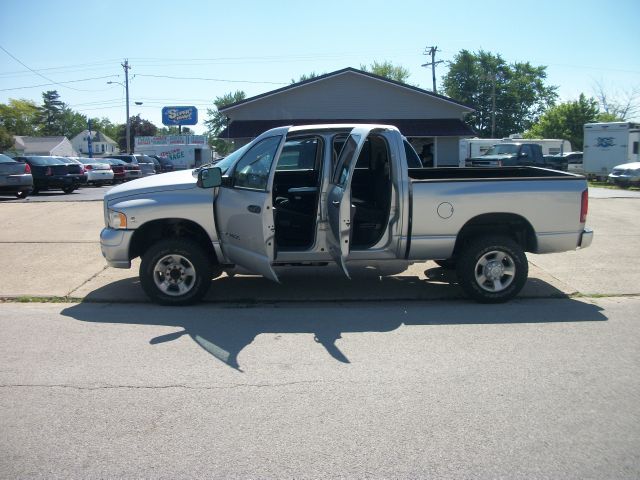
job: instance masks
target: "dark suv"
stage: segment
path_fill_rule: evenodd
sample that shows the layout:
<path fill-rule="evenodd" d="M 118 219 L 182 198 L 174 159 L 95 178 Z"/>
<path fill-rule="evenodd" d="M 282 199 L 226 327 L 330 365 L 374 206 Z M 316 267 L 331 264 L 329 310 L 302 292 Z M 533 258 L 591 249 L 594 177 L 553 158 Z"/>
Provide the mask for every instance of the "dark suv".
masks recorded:
<path fill-rule="evenodd" d="M 153 159 L 145 155 L 137 154 L 118 154 L 116 155 L 109 155 L 109 159 L 110 158 L 118 159 L 130 164 L 136 164 L 140 166 L 141 174 L 143 177 L 153 175 L 156 173 L 155 165 Z"/>

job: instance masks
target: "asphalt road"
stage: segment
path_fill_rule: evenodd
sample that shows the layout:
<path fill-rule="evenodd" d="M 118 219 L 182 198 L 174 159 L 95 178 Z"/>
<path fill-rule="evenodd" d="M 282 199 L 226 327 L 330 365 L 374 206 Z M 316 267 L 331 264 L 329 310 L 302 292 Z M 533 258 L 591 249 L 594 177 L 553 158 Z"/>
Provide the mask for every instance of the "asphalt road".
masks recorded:
<path fill-rule="evenodd" d="M 640 478 L 640 297 L 621 297 L 595 300 L 555 299 L 519 300 L 504 305 L 482 306 L 466 302 L 376 302 L 358 303 L 202 306 L 176 309 L 147 305 L 79 304 L 0 304 L 0 478 L 591 478 Z"/>

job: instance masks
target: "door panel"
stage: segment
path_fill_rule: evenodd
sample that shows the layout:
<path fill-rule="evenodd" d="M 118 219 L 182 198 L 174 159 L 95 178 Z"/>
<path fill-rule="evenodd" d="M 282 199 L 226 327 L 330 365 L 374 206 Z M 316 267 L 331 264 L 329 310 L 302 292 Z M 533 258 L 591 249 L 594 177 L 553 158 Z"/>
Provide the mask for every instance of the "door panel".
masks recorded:
<path fill-rule="evenodd" d="M 275 166 L 282 149 L 289 127 L 282 127 L 265 133 L 256 139 L 251 146 L 229 171 L 232 186 L 219 188 L 214 207 L 216 223 L 223 252 L 230 261 L 252 272 L 260 274 L 274 281 L 279 281 L 271 266 L 275 256 L 275 231 L 272 200 L 272 190 Z"/>
<path fill-rule="evenodd" d="M 368 135 L 374 129 L 365 127 L 357 127 L 352 130 L 341 151 L 328 190 L 327 203 L 329 226 L 327 237 L 329 252 L 346 276 L 350 278 L 345 262 L 350 250 L 350 237 L 352 217 L 351 194 L 351 181 L 357 160 Z"/>

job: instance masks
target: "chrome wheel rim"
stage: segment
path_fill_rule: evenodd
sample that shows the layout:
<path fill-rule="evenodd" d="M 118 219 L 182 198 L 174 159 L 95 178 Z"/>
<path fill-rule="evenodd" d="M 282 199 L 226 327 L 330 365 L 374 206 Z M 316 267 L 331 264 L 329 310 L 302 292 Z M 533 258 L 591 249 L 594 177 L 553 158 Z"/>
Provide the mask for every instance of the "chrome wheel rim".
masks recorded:
<path fill-rule="evenodd" d="M 516 269 L 514 260 L 510 255 L 502 251 L 490 251 L 481 256 L 476 264 L 474 273 L 477 284 L 484 290 L 493 293 L 497 293 L 503 291 L 511 285 L 515 278 Z"/>
<path fill-rule="evenodd" d="M 194 288 L 196 277 L 196 271 L 194 266 L 186 257 L 176 254 L 171 254 L 163 257 L 157 262 L 154 268 L 153 275 L 154 281 L 159 290 L 168 295 L 173 296 L 181 296 L 186 294 Z"/>

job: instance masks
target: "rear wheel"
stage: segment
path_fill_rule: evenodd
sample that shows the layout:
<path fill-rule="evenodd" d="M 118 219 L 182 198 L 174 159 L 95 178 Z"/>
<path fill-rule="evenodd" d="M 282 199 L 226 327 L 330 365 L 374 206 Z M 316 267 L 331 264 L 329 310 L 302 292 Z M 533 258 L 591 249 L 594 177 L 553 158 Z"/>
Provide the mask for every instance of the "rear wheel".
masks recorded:
<path fill-rule="evenodd" d="M 65 187 L 61 190 L 66 194 L 70 194 L 77 188 L 73 187 Z"/>
<path fill-rule="evenodd" d="M 142 257 L 139 275 L 143 289 L 150 299 L 158 304 L 175 306 L 192 304 L 202 299 L 210 287 L 211 279 L 213 275 L 212 264 L 210 257 L 200 245 L 192 241 L 183 239 L 169 239 L 160 241 L 150 247 Z"/>
<path fill-rule="evenodd" d="M 507 301 L 515 297 L 525 285 L 528 274 L 528 264 L 526 256 L 521 246 L 509 237 L 499 236 L 489 236 L 476 239 L 466 246 L 459 257 L 457 264 L 457 274 L 461 286 L 470 297 L 481 303 L 499 303 Z"/>
<path fill-rule="evenodd" d="M 25 191 L 20 191 L 16 193 L 16 197 L 22 199 L 27 198 L 27 197 L 31 192 L 28 190 L 23 190 Z"/>

